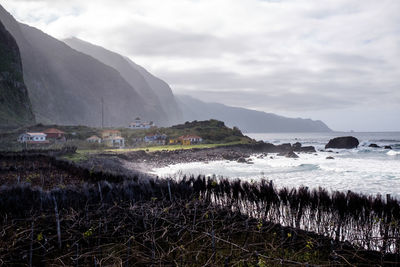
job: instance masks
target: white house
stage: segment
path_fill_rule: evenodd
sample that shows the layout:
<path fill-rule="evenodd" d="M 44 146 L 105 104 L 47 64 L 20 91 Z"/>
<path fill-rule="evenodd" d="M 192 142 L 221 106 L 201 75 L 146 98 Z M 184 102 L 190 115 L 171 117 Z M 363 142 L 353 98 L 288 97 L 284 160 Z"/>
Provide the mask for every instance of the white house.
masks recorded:
<path fill-rule="evenodd" d="M 152 122 L 141 121 L 141 119 L 140 118 L 136 118 L 134 122 L 130 123 L 130 125 L 128 127 L 131 129 L 149 129 L 156 126 L 155 125 L 154 122 L 150 121 Z"/>
<path fill-rule="evenodd" d="M 118 130 L 105 130 L 101 133 L 102 137 L 102 144 L 103 142 L 106 146 L 113 147 L 124 147 L 125 145 L 125 139 L 121 136 L 121 132 Z"/>
<path fill-rule="evenodd" d="M 204 140 L 199 136 L 195 135 L 185 135 L 187 136 L 182 136 L 178 138 L 179 140 L 184 141 L 190 141 L 192 143 L 200 143 Z"/>
<path fill-rule="evenodd" d="M 33 133 L 25 133 L 20 135 L 18 139 L 19 142 L 24 143 L 39 143 L 37 144 L 43 143 L 47 143 L 50 141 L 46 140 L 46 138 L 47 135 L 44 133 L 35 133 L 31 132 Z"/>

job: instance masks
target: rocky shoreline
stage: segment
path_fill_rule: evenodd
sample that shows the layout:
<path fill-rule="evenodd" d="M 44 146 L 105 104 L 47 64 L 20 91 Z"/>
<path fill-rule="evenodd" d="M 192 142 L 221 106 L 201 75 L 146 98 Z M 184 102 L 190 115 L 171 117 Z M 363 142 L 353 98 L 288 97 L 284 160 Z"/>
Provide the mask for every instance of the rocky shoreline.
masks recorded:
<path fill-rule="evenodd" d="M 235 161 L 246 164 L 252 164 L 250 157 L 255 154 L 262 158 L 268 156 L 269 153 L 276 153 L 280 156 L 284 156 L 292 158 L 296 158 L 298 157 L 296 153 L 316 153 L 315 147 L 309 146 L 302 147 L 300 143 L 275 145 L 269 143 L 257 142 L 258 143 L 242 145 L 226 146 L 213 148 L 199 149 L 175 150 L 173 151 L 167 150 L 152 152 L 147 152 L 143 150 L 115 155 L 127 169 L 136 170 L 143 172 L 147 172 L 156 167 L 163 167 L 175 164 L 193 162 L 204 162 L 226 160 L 231 161 Z"/>
<path fill-rule="evenodd" d="M 288 143 L 277 145 L 261 141 L 248 144 L 243 144 L 210 148 L 199 148 L 175 150 L 165 150 L 150 152 L 142 150 L 123 153 L 109 154 L 97 154 L 80 164 L 88 168 L 98 168 L 100 165 L 102 170 L 107 170 L 114 173 L 135 174 L 144 174 L 149 175 L 153 169 L 181 163 L 221 161 L 234 161 L 245 164 L 253 164 L 250 157 L 255 155 L 259 158 L 280 156 L 290 158 L 299 158 L 298 153 L 317 153 L 315 147 L 311 146 L 304 146 L 298 142 L 292 144 Z M 345 148 L 349 149 L 354 147 L 354 137 L 342 137 L 329 140 L 332 148 L 337 148 L 339 142 L 340 148 Z M 331 150 L 321 150 L 319 151 L 332 152 L 335 152 Z M 330 156 L 326 159 L 331 160 L 335 158 Z"/>

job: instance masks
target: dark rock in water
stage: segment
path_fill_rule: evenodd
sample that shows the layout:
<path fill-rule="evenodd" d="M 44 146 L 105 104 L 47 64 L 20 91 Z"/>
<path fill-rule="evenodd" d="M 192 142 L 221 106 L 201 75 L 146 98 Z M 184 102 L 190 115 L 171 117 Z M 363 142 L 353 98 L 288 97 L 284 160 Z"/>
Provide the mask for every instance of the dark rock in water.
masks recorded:
<path fill-rule="evenodd" d="M 241 157 L 236 161 L 239 163 L 247 163 L 246 159 L 242 157 Z"/>
<path fill-rule="evenodd" d="M 299 158 L 299 157 L 295 152 L 291 151 L 289 152 L 285 155 L 285 156 L 289 158 Z"/>
<path fill-rule="evenodd" d="M 379 148 L 381 147 L 376 144 L 373 143 L 369 145 L 369 147 L 374 148 Z"/>
<path fill-rule="evenodd" d="M 289 143 L 283 143 L 285 144 L 278 145 L 277 148 L 282 151 L 284 151 L 282 150 L 286 151 L 292 150 L 292 145 Z"/>
<path fill-rule="evenodd" d="M 286 152 L 279 153 L 278 156 L 284 156 L 288 158 L 299 158 L 299 156 L 294 152 L 293 151 L 289 151 L 289 152 L 286 153 Z"/>
<path fill-rule="evenodd" d="M 351 136 L 348 136 L 344 137 L 339 137 L 331 139 L 325 147 L 325 149 L 328 148 L 347 149 L 357 148 L 359 144 L 359 142 L 357 138 Z"/>
<path fill-rule="evenodd" d="M 392 147 L 390 146 L 384 146 L 384 149 L 392 149 Z"/>
<path fill-rule="evenodd" d="M 236 159 L 235 155 L 228 153 L 224 153 L 226 154 L 222 154 L 222 158 L 226 160 L 234 160 Z"/>
<path fill-rule="evenodd" d="M 335 158 L 331 156 L 327 156 L 329 157 L 326 157 L 326 159 L 333 159 Z"/>
<path fill-rule="evenodd" d="M 305 147 L 300 147 L 296 148 L 294 147 L 293 151 L 298 152 L 313 153 L 315 153 L 316 152 L 315 147 L 311 146 L 303 146 Z"/>
<path fill-rule="evenodd" d="M 294 143 L 292 146 L 295 150 L 296 149 L 303 147 L 301 146 L 303 145 L 299 142 Z"/>

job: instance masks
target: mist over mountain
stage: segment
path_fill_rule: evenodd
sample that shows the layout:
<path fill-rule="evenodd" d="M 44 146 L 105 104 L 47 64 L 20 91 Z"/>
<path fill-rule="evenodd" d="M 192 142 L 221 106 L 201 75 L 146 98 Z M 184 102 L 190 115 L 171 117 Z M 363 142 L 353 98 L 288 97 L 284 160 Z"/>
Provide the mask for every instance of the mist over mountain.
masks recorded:
<path fill-rule="evenodd" d="M 18 46 L 15 40 L 5 28 L 0 20 L 0 126 L 17 126 L 31 124 L 35 122 L 31 107 L 27 89 L 24 83 L 22 65 Z"/>
<path fill-rule="evenodd" d="M 20 48 L 24 73 L 24 77 L 37 121 L 44 123 L 69 124 L 73 125 L 80 124 L 94 126 L 101 126 L 101 98 L 104 98 L 105 126 L 125 126 L 137 116 L 157 122 L 165 121 L 163 112 L 153 105 L 148 103 L 115 69 L 102 63 L 92 57 L 72 49 L 64 43 L 30 26 L 19 23 L 6 11 L 0 6 L 0 17 L 6 27 L 15 38 Z"/>
<path fill-rule="evenodd" d="M 211 118 L 224 121 L 230 127 L 236 126 L 241 130 L 245 132 L 257 133 L 272 132 L 328 132 L 332 130 L 322 121 L 316 121 L 309 119 L 293 118 L 289 118 L 268 113 L 242 108 L 228 106 L 217 103 L 206 103 L 204 102 L 185 95 L 178 95 L 177 98 L 179 105 L 183 112 L 185 120 L 189 121 L 194 120 L 206 120 Z"/>
<path fill-rule="evenodd" d="M 158 124 L 162 125 L 171 125 L 175 123 L 181 122 L 182 118 L 181 112 L 178 107 L 171 89 L 165 82 L 152 75 L 146 70 L 129 59 L 104 48 L 84 41 L 76 38 L 67 38 L 69 39 L 62 40 L 71 47 L 81 52 L 91 56 L 97 59 L 103 63 L 116 69 L 127 82 L 138 91 L 139 94 L 146 100 L 146 104 L 160 112 L 159 116 L 161 120 Z"/>
<path fill-rule="evenodd" d="M 169 85 L 164 81 L 155 76 L 149 72 L 144 68 L 142 66 L 138 65 L 129 59 L 127 60 L 130 64 L 141 73 L 150 86 L 156 93 L 160 100 L 163 108 L 170 116 L 170 120 L 175 124 L 179 123 L 183 121 L 183 114 L 171 89 Z M 173 119 L 176 118 L 176 120 Z"/>

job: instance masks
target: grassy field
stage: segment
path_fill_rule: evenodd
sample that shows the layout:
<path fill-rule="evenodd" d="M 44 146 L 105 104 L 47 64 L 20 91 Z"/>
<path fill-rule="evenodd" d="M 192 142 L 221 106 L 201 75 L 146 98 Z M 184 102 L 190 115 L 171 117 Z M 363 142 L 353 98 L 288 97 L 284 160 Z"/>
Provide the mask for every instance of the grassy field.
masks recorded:
<path fill-rule="evenodd" d="M 150 152 L 161 151 L 165 150 L 170 151 L 179 150 L 196 149 L 215 148 L 213 147 L 229 146 L 241 144 L 246 144 L 250 143 L 246 140 L 242 140 L 242 141 L 231 142 L 227 143 L 208 144 L 204 144 L 182 145 L 172 145 L 156 146 L 152 146 L 136 148 L 116 149 L 105 149 L 104 152 L 120 153 L 124 153 L 133 151 L 137 151 L 144 150 Z"/>
<path fill-rule="evenodd" d="M 77 163 L 83 161 L 87 160 L 91 155 L 94 156 L 98 154 L 120 154 L 138 151 L 154 152 L 161 151 L 189 150 L 190 149 L 202 149 L 219 147 L 224 146 L 230 146 L 242 144 L 246 144 L 251 143 L 246 139 L 242 139 L 244 140 L 233 142 L 228 143 L 212 144 L 205 144 L 185 145 L 187 146 L 179 145 L 150 146 L 137 148 L 106 149 L 78 149 L 75 154 L 72 154 L 63 156 L 64 159 Z"/>
<path fill-rule="evenodd" d="M 199 144 L 183 146 L 184 145 L 172 145 L 156 146 L 152 146 L 136 148 L 107 149 L 78 149 L 76 153 L 74 154 L 63 156 L 64 159 L 77 163 L 78 162 L 84 161 L 88 159 L 90 155 L 103 154 L 120 154 L 138 151 L 154 152 L 159 151 L 172 151 L 179 150 L 198 149 L 202 149 L 219 147 L 224 146 L 229 146 L 241 144 L 247 144 L 250 142 L 247 140 L 240 141 L 227 143 L 215 144 Z"/>

